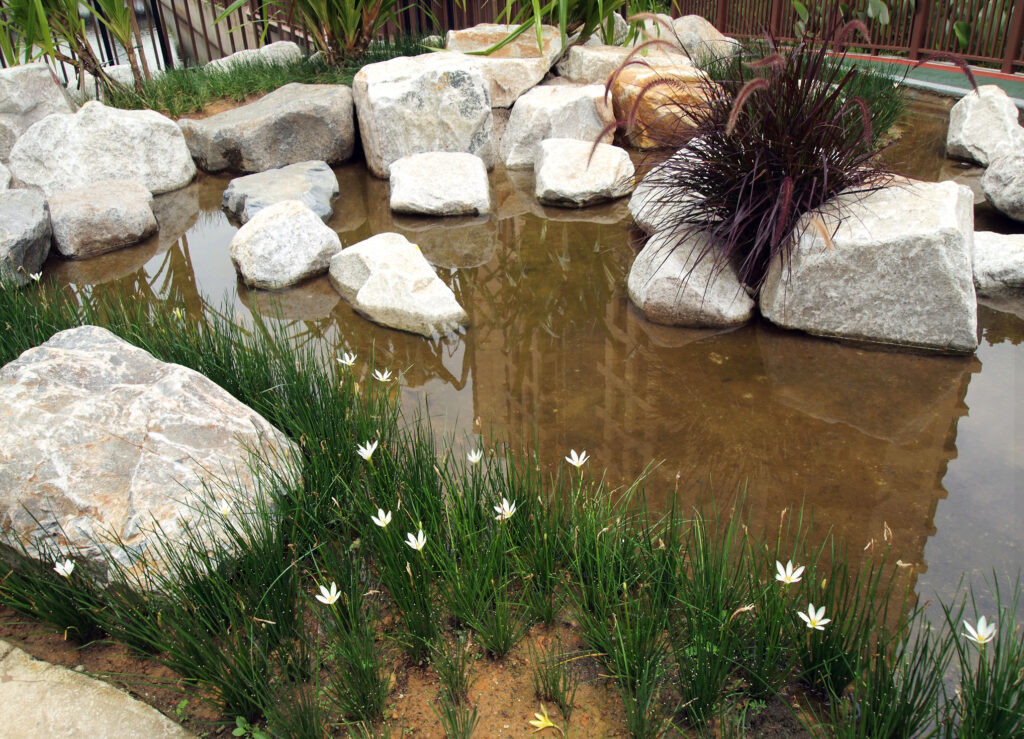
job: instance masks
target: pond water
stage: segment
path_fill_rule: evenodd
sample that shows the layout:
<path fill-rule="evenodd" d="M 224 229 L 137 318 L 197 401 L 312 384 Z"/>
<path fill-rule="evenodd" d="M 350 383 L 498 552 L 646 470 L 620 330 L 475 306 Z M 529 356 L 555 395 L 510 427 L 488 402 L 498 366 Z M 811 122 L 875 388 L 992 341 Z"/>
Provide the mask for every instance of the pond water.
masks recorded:
<path fill-rule="evenodd" d="M 1023 558 L 1020 532 L 1024 521 L 1024 351 L 1024 302 L 979 306 L 981 345 L 973 357 L 922 355 L 855 347 L 778 329 L 762 321 L 731 331 L 686 330 L 649 324 L 629 302 L 624 282 L 639 241 L 624 202 L 578 211 L 540 207 L 532 197 L 532 174 L 493 173 L 496 213 L 487 218 L 439 220 L 393 217 L 387 206 L 387 184 L 369 177 L 362 162 L 337 168 L 342 194 L 331 222 L 346 246 L 383 231 L 398 231 L 419 245 L 468 311 L 472 325 L 464 335 L 429 340 L 376 326 L 354 313 L 323 277 L 277 294 L 249 290 L 237 279 L 227 249 L 235 228 L 219 207 L 229 177 L 204 176 L 182 191 L 156 199 L 162 234 L 143 245 L 84 262 L 51 261 L 46 269 L 56 280 L 96 293 L 144 293 L 164 297 L 194 313 L 234 306 L 239 316 L 277 312 L 301 341 L 324 342 L 330 351 L 354 350 L 362 361 L 374 353 L 376 366 L 403 371 L 405 408 L 425 407 L 438 434 L 451 434 L 461 448 L 492 435 L 537 445 L 543 463 L 553 469 L 572 448 L 588 450 L 592 475 L 605 468 L 612 484 L 632 480 L 654 463 L 646 488 L 652 507 L 664 507 L 674 498 L 685 507 L 714 498 L 727 508 L 742 487 L 754 522 L 772 527 L 784 508 L 812 507 L 818 528 L 830 526 L 857 550 L 891 530 L 895 552 L 923 598 L 954 596 L 962 572 L 975 579 L 995 570 L 1002 580 L 1014 577 Z M 948 102 L 918 98 L 904 139 L 888 153 L 891 167 L 924 180 L 955 178 L 978 189 L 980 171 L 942 158 Z M 978 229 L 1005 230 L 1021 227 L 979 205 Z"/>

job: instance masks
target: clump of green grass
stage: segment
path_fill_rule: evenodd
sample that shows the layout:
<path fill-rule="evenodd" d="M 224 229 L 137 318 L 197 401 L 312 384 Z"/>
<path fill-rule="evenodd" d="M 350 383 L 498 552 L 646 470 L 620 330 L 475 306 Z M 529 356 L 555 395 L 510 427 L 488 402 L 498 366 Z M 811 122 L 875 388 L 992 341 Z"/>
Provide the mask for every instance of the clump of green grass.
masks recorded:
<path fill-rule="evenodd" d="M 243 102 L 250 97 L 266 94 L 288 83 L 351 85 L 355 73 L 364 65 L 400 56 L 423 53 L 425 49 L 418 38 L 405 37 L 394 40 L 374 42 L 360 58 L 335 67 L 313 57 L 282 64 L 269 64 L 258 60 L 236 65 L 226 71 L 196 67 L 168 70 L 145 82 L 141 91 L 121 85 L 104 90 L 103 99 L 106 104 L 123 109 L 152 109 L 175 119 L 199 112 L 214 101 L 223 100 Z"/>
<path fill-rule="evenodd" d="M 575 696 L 580 683 L 579 673 L 573 669 L 573 656 L 562 652 L 560 639 L 552 647 L 548 652 L 542 653 L 531 647 L 530 651 L 533 668 L 533 679 L 535 694 L 539 700 L 553 702 L 558 706 L 566 722 L 570 721 L 574 706 Z"/>

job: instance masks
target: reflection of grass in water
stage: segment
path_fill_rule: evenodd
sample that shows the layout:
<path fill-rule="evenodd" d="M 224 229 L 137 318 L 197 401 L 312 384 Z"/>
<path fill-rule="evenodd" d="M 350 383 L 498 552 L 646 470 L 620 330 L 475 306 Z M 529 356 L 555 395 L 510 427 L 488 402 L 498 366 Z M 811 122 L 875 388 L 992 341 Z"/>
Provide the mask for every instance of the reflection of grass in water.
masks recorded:
<path fill-rule="evenodd" d="M 187 317 L 154 300 L 77 300 L 46 285 L 20 290 L 8 285 L 0 293 L 0 360 L 6 361 L 60 329 L 88 322 L 103 325 L 161 358 L 200 370 L 284 431 L 298 446 L 293 473 L 257 466 L 263 491 L 223 517 L 227 540 L 216 546 L 197 534 L 180 546 L 157 540 L 170 572 L 149 571 L 144 589 L 131 573 L 113 566 L 113 586 L 102 587 L 87 577 L 84 561 L 69 577 L 9 557 L 0 572 L 0 601 L 77 635 L 104 632 L 166 662 L 231 718 L 267 722 L 271 733 L 322 736 L 329 721 L 379 716 L 392 684 L 392 639 L 416 659 L 432 660 L 451 688 L 440 704 L 440 719 L 458 734 L 476 722 L 473 709 L 462 701 L 472 675 L 465 644 L 449 649 L 453 615 L 494 655 L 517 642 L 533 586 L 565 596 L 576 631 L 599 658 L 625 703 L 628 728 L 634 736 L 653 736 L 687 722 L 699 731 L 714 717 L 733 715 L 803 678 L 835 708 L 809 708 L 804 720 L 854 736 L 874 736 L 878 725 L 858 723 L 867 705 L 901 725 L 900 735 L 919 733 L 929 725 L 996 727 L 1001 736 L 1020 731 L 1022 640 L 1013 623 L 1019 588 L 998 612 L 995 640 L 977 648 L 958 634 L 964 616 L 977 624 L 972 599 L 951 605 L 946 625 L 924 641 L 912 637 L 929 629 L 920 610 L 907 610 L 892 582 L 897 570 L 882 557 L 849 574 L 843 550 L 809 546 L 803 519 L 787 519 L 774 536 L 758 537 L 747 530 L 741 504 L 732 515 L 650 514 L 643 505 L 643 479 L 624 491 L 611 491 L 584 468 L 542 477 L 535 454 L 492 451 L 476 466 L 437 449 L 430 428 L 398 417 L 396 384 L 374 381 L 365 368 L 345 369 L 312 345 L 297 345 L 287 333 L 256 318 L 248 329 L 225 317 Z M 934 700 L 949 656 L 957 650 L 965 703 Z M 798 583 L 776 582 L 775 561 L 790 560 L 807 567 Z M 825 606 L 823 630 L 807 628 L 795 614 Z M 356 444 L 379 442 L 369 461 L 356 454 Z M 338 599 L 313 600 L 332 583 Z M 561 679 L 552 691 L 568 696 L 572 686 Z M 405 543 L 422 530 L 422 549 Z M 377 510 L 392 513 L 384 526 Z"/>

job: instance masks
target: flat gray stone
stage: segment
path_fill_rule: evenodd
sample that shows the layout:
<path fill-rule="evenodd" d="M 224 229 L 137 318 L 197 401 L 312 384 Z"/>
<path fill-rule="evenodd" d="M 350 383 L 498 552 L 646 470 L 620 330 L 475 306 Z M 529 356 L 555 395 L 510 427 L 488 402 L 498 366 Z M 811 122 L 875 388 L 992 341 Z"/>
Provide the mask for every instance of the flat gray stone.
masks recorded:
<path fill-rule="evenodd" d="M 1024 147 L 1011 153 L 1002 153 L 991 161 L 982 178 L 981 185 L 986 199 L 998 210 L 1016 221 L 1024 222 Z"/>
<path fill-rule="evenodd" d="M 45 197 L 37 191 L 19 190 L 7 190 L 0 193 L 0 278 L 10 279 L 20 286 L 30 282 L 30 275 L 40 272 L 49 253 L 51 242 L 51 224 L 49 211 Z"/>
<path fill-rule="evenodd" d="M 265 289 L 281 289 L 327 271 L 331 258 L 342 249 L 338 234 L 323 223 L 319 216 L 298 199 L 275 203 L 261 210 L 242 226 L 232 239 L 229 249 L 233 264 L 248 286 Z"/>
<path fill-rule="evenodd" d="M 254 102 L 201 120 L 181 119 L 178 123 L 194 159 L 206 171 L 260 172 L 296 163 L 317 160 L 333 165 L 349 160 L 354 150 L 355 138 L 352 91 L 345 85 L 313 85 L 289 83 Z"/>
<path fill-rule="evenodd" d="M 570 139 L 548 139 L 541 143 L 536 172 L 535 195 L 540 202 L 561 207 L 584 207 L 629 195 L 633 189 L 634 168 L 627 152 L 623 149 L 607 144 L 598 144 Z"/>
<path fill-rule="evenodd" d="M 155 233 L 158 225 L 152 207 L 152 194 L 136 180 L 109 180 L 97 182 L 90 186 L 58 192 L 48 199 L 53 233 L 53 243 L 61 255 L 73 259 L 84 259 L 119 249 L 139 242 Z"/>
<path fill-rule="evenodd" d="M 705 246 L 699 237 L 691 235 L 685 237 L 670 231 L 662 231 L 652 237 L 637 256 L 630 270 L 627 283 L 630 299 L 644 314 L 648 320 L 661 324 L 694 328 L 719 328 L 740 325 L 751 319 L 756 305 L 740 283 L 735 269 L 730 264 L 715 268 L 712 254 L 697 260 Z"/>
<path fill-rule="evenodd" d="M 771 267 L 760 295 L 761 313 L 775 324 L 820 335 L 952 352 L 971 352 L 977 348 L 977 305 L 972 270 L 973 196 L 970 189 L 950 181 L 939 183 L 905 182 L 863 196 L 841 195 L 844 210 L 830 249 L 816 228 L 809 227 L 797 243 L 788 266 L 775 262 Z M 827 206 L 820 215 L 829 234 L 836 226 L 835 203 Z"/>
<path fill-rule="evenodd" d="M 185 187 L 195 176 L 195 167 L 181 131 L 171 119 L 150 110 L 119 110 L 94 101 L 87 103 L 75 114 L 53 114 L 35 123 L 20 137 L 11 151 L 9 167 L 13 178 L 24 185 L 40 189 L 48 196 L 60 191 L 89 185 L 99 180 L 137 179 L 154 195 Z"/>
<path fill-rule="evenodd" d="M 334 213 L 333 203 L 339 194 L 339 184 L 336 176 L 328 164 L 322 161 L 309 161 L 248 175 L 231 180 L 223 195 L 222 206 L 242 223 L 248 222 L 256 213 L 270 205 L 286 200 L 299 200 L 326 222 Z"/>
<path fill-rule="evenodd" d="M 353 90 L 364 154 L 371 174 L 382 179 L 389 178 L 391 164 L 404 156 L 423 152 L 450 151 L 471 153 L 480 157 L 488 169 L 493 168 L 495 155 L 489 81 L 474 58 L 460 53 L 438 52 L 412 57 L 401 57 L 364 66 L 354 77 Z"/>
<path fill-rule="evenodd" d="M 32 124 L 54 113 L 71 114 L 74 109 L 64 91 L 47 65 L 43 63 L 32 63 L 0 69 L 0 162 L 6 162 L 15 142 Z"/>
<path fill-rule="evenodd" d="M 370 320 L 383 325 L 429 337 L 447 334 L 468 325 L 468 317 L 451 290 L 438 277 L 417 246 L 396 233 L 383 233 L 344 249 L 331 260 L 329 275 L 331 282 L 345 300 Z"/>
<path fill-rule="evenodd" d="M 82 673 L 34 659 L 24 651 L 0 640 L 0 674 L 3 680 L 0 691 L 0 724 L 7 739 L 37 739 L 41 737 L 145 737 L 155 739 L 191 739 L 193 735 L 156 710 L 107 683 Z"/>
<path fill-rule="evenodd" d="M 261 47 L 257 49 L 244 49 L 222 58 L 210 61 L 203 68 L 209 71 L 228 71 L 236 67 L 256 63 L 271 65 L 283 65 L 300 61 L 304 56 L 302 49 L 296 43 L 289 41 L 278 41 Z"/>
<path fill-rule="evenodd" d="M 390 208 L 398 213 L 445 216 L 489 214 L 491 207 L 488 174 L 483 161 L 475 155 L 458 152 L 430 152 L 406 156 L 392 163 L 390 174 Z"/>
<path fill-rule="evenodd" d="M 975 232 L 973 257 L 974 281 L 978 296 L 1002 296 L 1009 292 L 1024 291 L 1024 234 L 1001 234 L 990 232 Z"/>
<path fill-rule="evenodd" d="M 690 60 L 682 52 L 662 46 L 648 47 L 647 53 L 637 51 L 631 47 L 598 45 L 571 46 L 566 54 L 557 64 L 557 70 L 565 80 L 581 84 L 599 84 L 603 87 L 611 74 L 630 58 L 652 67 L 692 67 Z"/>
<path fill-rule="evenodd" d="M 259 492 L 252 470 L 252 452 L 260 454 L 290 480 L 291 473 L 283 464 L 297 449 L 263 418 L 198 372 L 160 360 L 100 327 L 86 326 L 63 331 L 0 368 L 0 498 L 0 526 L 8 538 L 19 540 L 32 556 L 64 556 L 93 562 L 102 571 L 105 567 L 104 549 L 124 566 L 134 566 L 133 555 L 145 556 L 159 568 L 153 531 L 161 528 L 159 538 L 172 544 L 181 539 L 186 521 L 202 522 L 201 504 L 212 491 L 220 502 L 248 506 Z M 220 513 L 212 511 L 210 535 L 218 536 Z M 230 480 L 230 490 L 219 481 Z"/>

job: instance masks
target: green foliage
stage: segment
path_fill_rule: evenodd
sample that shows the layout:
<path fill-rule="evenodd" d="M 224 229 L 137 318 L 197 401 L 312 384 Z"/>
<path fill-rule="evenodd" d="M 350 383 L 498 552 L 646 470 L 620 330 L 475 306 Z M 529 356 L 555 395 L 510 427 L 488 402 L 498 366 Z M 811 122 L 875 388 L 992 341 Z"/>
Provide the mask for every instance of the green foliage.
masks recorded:
<path fill-rule="evenodd" d="M 563 653 L 561 649 L 561 643 L 559 640 L 548 653 L 540 653 L 531 646 L 530 650 L 535 694 L 539 700 L 555 702 L 566 722 L 571 720 L 576 692 L 580 683 L 579 673 L 573 667 L 574 655 Z"/>

